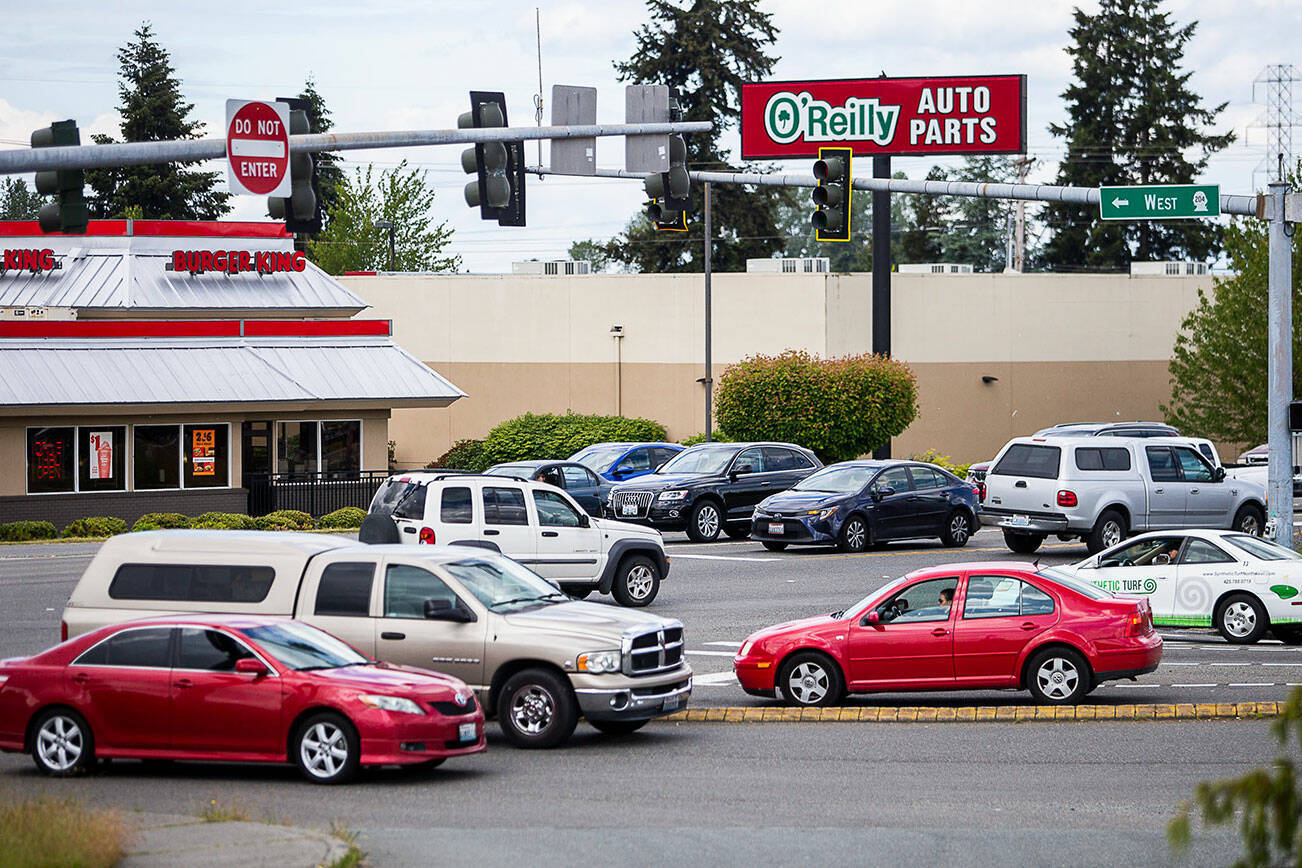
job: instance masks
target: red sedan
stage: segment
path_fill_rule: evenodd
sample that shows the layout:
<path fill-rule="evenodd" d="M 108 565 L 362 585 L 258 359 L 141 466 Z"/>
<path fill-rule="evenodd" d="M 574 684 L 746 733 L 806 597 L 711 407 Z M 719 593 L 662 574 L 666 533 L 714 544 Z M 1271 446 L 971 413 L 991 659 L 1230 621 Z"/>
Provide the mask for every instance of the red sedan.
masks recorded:
<path fill-rule="evenodd" d="M 1118 597 L 1050 567 L 1036 569 L 1024 563 L 970 563 L 923 569 L 886 585 L 847 610 L 777 625 L 750 635 L 734 659 L 734 670 L 744 690 L 753 695 L 774 697 L 778 691 L 789 705 L 820 706 L 837 704 L 846 693 L 1027 688 L 1040 703 L 1076 704 L 1102 681 L 1132 677 L 1156 670 L 1162 655 L 1162 639 L 1154 633 L 1148 600 Z"/>
<path fill-rule="evenodd" d="M 242 616 L 201 616 L 150 619 L 111 626 L 87 633 L 30 658 L 0 661 L 0 750 L 31 753 L 40 771 L 62 776 L 89 770 L 97 757 L 295 763 L 308 781 L 337 784 L 350 778 L 360 765 L 439 764 L 447 757 L 484 751 L 484 715 L 469 688 L 456 678 L 419 669 L 379 664 L 327 633 L 298 622 L 274 618 Z"/>

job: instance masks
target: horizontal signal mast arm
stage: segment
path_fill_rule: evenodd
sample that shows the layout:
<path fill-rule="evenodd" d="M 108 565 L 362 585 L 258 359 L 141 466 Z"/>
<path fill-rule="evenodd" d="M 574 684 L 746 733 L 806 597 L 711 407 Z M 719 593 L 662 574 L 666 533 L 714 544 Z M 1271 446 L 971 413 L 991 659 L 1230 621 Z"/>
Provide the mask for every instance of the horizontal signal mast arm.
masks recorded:
<path fill-rule="evenodd" d="M 358 150 L 453 144 L 469 144 L 486 142 L 708 132 L 713 124 L 707 121 L 662 123 L 573 125 L 533 127 L 514 127 L 294 135 L 289 137 L 290 152 L 312 152 Z M 0 151 L 0 175 L 53 170 L 66 170 L 225 159 L 227 140 L 219 138 L 36 148 Z"/>

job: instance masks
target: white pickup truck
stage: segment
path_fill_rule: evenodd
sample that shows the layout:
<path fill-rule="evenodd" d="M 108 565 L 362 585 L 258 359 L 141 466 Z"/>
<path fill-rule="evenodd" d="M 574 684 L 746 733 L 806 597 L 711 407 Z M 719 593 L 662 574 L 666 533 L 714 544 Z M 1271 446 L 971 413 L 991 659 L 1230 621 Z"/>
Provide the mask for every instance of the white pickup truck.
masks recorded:
<path fill-rule="evenodd" d="M 1260 536 L 1265 522 L 1265 490 L 1256 483 L 1227 478 L 1224 469 L 1204 455 L 1195 439 L 1175 437 L 1120 438 L 1074 437 L 1028 437 L 1012 439 L 999 453 L 986 476 L 986 495 L 981 516 L 983 523 L 1001 527 L 1009 550 L 1031 554 L 1050 533 L 1062 539 L 1083 538 L 1090 553 L 1097 553 L 1134 533 L 1148 530 L 1186 528 L 1233 529 Z"/>

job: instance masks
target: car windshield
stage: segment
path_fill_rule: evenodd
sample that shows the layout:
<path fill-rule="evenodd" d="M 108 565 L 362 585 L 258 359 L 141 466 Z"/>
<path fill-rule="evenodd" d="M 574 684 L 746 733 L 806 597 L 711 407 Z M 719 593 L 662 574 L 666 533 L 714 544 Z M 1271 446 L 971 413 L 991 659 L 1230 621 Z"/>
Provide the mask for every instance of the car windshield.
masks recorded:
<path fill-rule="evenodd" d="M 836 613 L 837 617 L 843 617 L 848 613 L 854 613 L 862 611 L 871 602 L 884 596 L 892 592 L 899 586 L 904 583 L 905 578 L 899 578 L 891 581 L 873 591 L 853 605 L 840 612 Z"/>
<path fill-rule="evenodd" d="M 872 467 L 855 466 L 853 467 L 832 467 L 821 470 L 805 478 L 791 488 L 798 490 L 843 493 L 855 493 L 861 491 L 878 468 Z"/>
<path fill-rule="evenodd" d="M 528 569 L 506 558 L 473 558 L 443 564 L 444 568 L 486 607 L 497 610 L 558 602 L 568 599 L 559 589 Z"/>
<path fill-rule="evenodd" d="M 599 474 L 607 472 L 620 457 L 628 450 L 624 447 L 610 447 L 606 448 L 592 448 L 582 451 L 570 459 L 582 464 Z"/>
<path fill-rule="evenodd" d="M 418 483 L 405 478 L 387 480 L 377 491 L 369 507 L 369 512 L 379 512 L 392 513 L 399 503 L 412 491 L 418 487 Z"/>
<path fill-rule="evenodd" d="M 654 472 L 659 475 L 672 474 L 721 474 L 737 451 L 736 447 L 708 447 L 689 449 L 681 452 Z"/>
<path fill-rule="evenodd" d="M 240 631 L 287 668 L 300 671 L 368 664 L 374 662 L 342 641 L 318 629 L 299 622 L 287 622 L 244 629 Z"/>
<path fill-rule="evenodd" d="M 1090 584 L 1067 572 L 1053 567 L 1041 567 L 1036 574 L 1051 580 L 1081 595 L 1098 600 L 1107 599 L 1115 595 L 1109 592 Z"/>
<path fill-rule="evenodd" d="M 1258 559 L 1270 561 L 1285 560 L 1302 560 L 1302 555 L 1288 548 L 1269 540 L 1245 534 L 1233 534 L 1222 537 L 1229 543 Z"/>

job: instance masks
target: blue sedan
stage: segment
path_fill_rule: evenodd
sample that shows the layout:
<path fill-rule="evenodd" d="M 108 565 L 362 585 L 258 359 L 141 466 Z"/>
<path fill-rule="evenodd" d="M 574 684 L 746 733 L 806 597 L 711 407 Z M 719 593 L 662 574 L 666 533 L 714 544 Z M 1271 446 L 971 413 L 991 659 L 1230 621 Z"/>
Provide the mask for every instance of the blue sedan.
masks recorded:
<path fill-rule="evenodd" d="M 841 551 L 858 552 L 887 540 L 939 537 L 946 546 L 962 547 L 977 527 L 978 489 L 941 468 L 925 463 L 899 460 L 839 462 L 815 472 L 789 489 L 764 499 L 753 513 L 751 538 L 761 541 L 766 549 L 779 552 L 792 544 L 835 544 Z"/>
<path fill-rule="evenodd" d="M 604 442 L 591 445 L 570 456 L 569 461 L 581 463 L 606 480 L 614 482 L 623 481 L 654 472 L 660 466 L 685 449 L 682 445 L 662 442 Z"/>

